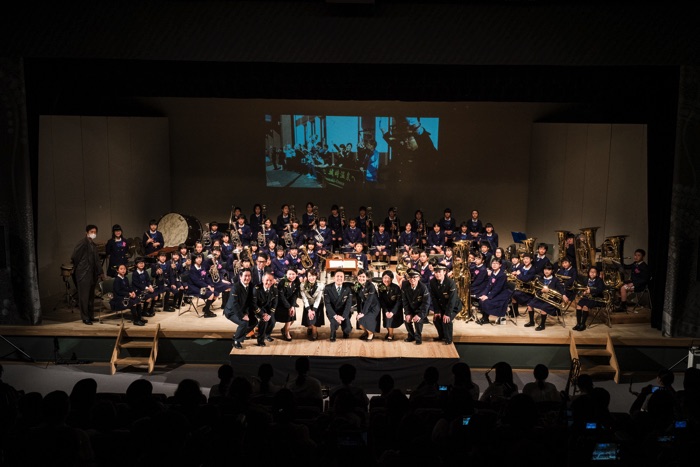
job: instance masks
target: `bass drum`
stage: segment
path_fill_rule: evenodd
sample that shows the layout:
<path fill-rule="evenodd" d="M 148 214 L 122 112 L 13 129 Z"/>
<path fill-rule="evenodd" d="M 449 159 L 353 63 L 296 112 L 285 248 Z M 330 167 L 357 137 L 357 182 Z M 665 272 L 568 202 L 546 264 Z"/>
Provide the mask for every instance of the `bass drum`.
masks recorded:
<path fill-rule="evenodd" d="M 202 233 L 202 226 L 198 219 L 192 216 L 176 213 L 169 213 L 161 217 L 158 223 L 158 229 L 163 235 L 164 239 L 164 243 L 163 247 L 176 247 L 183 243 L 190 247 L 194 247 L 196 241 L 200 240 Z"/>

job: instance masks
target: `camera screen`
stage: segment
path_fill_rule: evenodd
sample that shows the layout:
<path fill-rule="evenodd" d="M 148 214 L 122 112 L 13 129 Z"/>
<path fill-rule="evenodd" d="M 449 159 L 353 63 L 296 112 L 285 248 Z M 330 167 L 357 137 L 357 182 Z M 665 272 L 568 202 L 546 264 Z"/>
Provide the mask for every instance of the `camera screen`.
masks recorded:
<path fill-rule="evenodd" d="M 587 423 L 586 424 L 586 429 L 595 429 L 597 428 L 597 424 L 594 422 L 589 422 Z"/>
<path fill-rule="evenodd" d="M 447 391 L 447 386 L 445 385 L 441 385 L 440 387 L 439 385 L 439 390 L 442 391 Z"/>
<path fill-rule="evenodd" d="M 464 417 L 462 423 L 463 427 L 464 426 L 470 425 L 469 424 L 471 417 Z"/>
<path fill-rule="evenodd" d="M 592 455 L 592 461 L 604 461 L 619 460 L 619 448 L 618 444 L 614 443 L 597 443 Z"/>

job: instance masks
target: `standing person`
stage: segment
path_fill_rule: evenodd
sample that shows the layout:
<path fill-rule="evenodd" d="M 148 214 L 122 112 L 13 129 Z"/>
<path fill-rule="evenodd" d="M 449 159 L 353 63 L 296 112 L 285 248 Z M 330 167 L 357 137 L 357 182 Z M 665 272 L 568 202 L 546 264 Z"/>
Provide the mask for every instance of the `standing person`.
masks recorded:
<path fill-rule="evenodd" d="M 409 269 L 406 274 L 409 281 L 404 281 L 401 287 L 405 326 L 409 336 L 404 340 L 407 342 L 415 342 L 417 346 L 422 344 L 422 331 L 423 325 L 427 320 L 428 311 L 430 306 L 430 295 L 428 289 L 424 284 L 420 282 L 420 273 L 414 269 Z"/>
<path fill-rule="evenodd" d="M 367 273 L 361 268 L 357 274 L 357 279 L 361 287 L 358 292 L 361 296 L 361 300 L 362 306 L 358 310 L 357 320 L 360 327 L 364 332 L 359 339 L 371 342 L 374 338 L 374 334 L 380 331 L 379 320 L 380 307 L 375 286 L 372 281 L 367 279 Z"/>
<path fill-rule="evenodd" d="M 307 327 L 307 335 L 310 341 L 315 341 L 318 339 L 318 327 L 325 325 L 324 305 L 322 300 L 323 296 L 323 288 L 318 281 L 318 272 L 313 268 L 307 271 L 307 280 L 301 289 L 301 296 L 304 307 L 304 312 L 302 318 L 302 325 Z"/>
<path fill-rule="evenodd" d="M 439 264 L 434 267 L 434 277 L 430 282 L 430 287 L 431 307 L 434 312 L 434 323 L 438 334 L 437 341 L 444 341 L 445 346 L 452 344 L 453 336 L 453 322 L 457 314 L 461 310 L 463 305 L 459 297 L 455 283 L 452 279 L 446 277 L 447 269 L 445 265 Z"/>
<path fill-rule="evenodd" d="M 393 283 L 394 275 L 392 271 L 387 270 L 382 273 L 382 282 L 378 287 L 378 297 L 382 314 L 382 323 L 383 327 L 387 328 L 387 333 L 384 340 L 390 341 L 394 341 L 394 330 L 402 325 L 401 300 L 401 289 L 397 284 Z"/>
<path fill-rule="evenodd" d="M 161 232 L 157 230 L 158 224 L 154 218 L 149 221 L 149 230 L 145 232 L 142 237 L 142 241 L 144 246 L 146 257 L 164 247 L 164 240 L 163 236 Z"/>
<path fill-rule="evenodd" d="M 73 279 L 76 285 L 81 318 L 84 324 L 91 325 L 94 318 L 94 306 L 95 290 L 98 280 L 103 280 L 104 278 L 96 246 L 94 241 L 97 236 L 98 229 L 96 225 L 91 224 L 86 226 L 86 236 L 77 243 L 71 256 L 71 260 L 73 265 Z"/>
<path fill-rule="evenodd" d="M 278 298 L 278 306 L 276 310 L 275 317 L 276 321 L 284 324 L 281 330 L 282 340 L 287 341 L 291 341 L 290 329 L 291 325 L 296 319 L 296 309 L 297 301 L 300 296 L 300 292 L 301 284 L 296 271 L 291 268 L 286 271 L 286 276 L 278 284 L 279 293 Z"/>
<path fill-rule="evenodd" d="M 272 342 L 271 332 L 275 324 L 275 314 L 278 304 L 279 292 L 275 282 L 274 275 L 268 271 L 263 273 L 263 277 L 262 282 L 254 286 L 253 301 L 253 307 L 255 316 L 257 320 L 258 333 L 257 342 L 257 346 L 266 346 L 265 341 Z"/>
<path fill-rule="evenodd" d="M 350 317 L 352 302 L 352 292 L 350 288 L 344 284 L 345 275 L 342 269 L 337 269 L 333 275 L 334 282 L 325 286 L 324 291 L 324 302 L 326 309 L 326 313 L 329 319 L 330 325 L 330 341 L 335 343 L 337 329 L 341 327 L 344 339 L 348 337 L 352 329 L 350 322 Z"/>
<path fill-rule="evenodd" d="M 109 259 L 109 265 L 107 271 L 107 275 L 111 277 L 116 277 L 119 265 L 128 265 L 128 247 L 125 240 L 122 237 L 122 229 L 120 225 L 116 224 L 112 227 L 112 237 L 107 242 L 105 248 L 105 252 Z"/>
<path fill-rule="evenodd" d="M 242 343 L 245 339 L 246 334 L 253 329 L 254 323 L 250 322 L 253 315 L 253 294 L 252 286 L 250 286 L 251 274 L 249 269 L 245 268 L 239 272 L 239 281 L 233 285 L 232 292 L 224 308 L 224 315 L 238 326 L 233 337 L 233 347 L 237 349 L 242 349 Z"/>

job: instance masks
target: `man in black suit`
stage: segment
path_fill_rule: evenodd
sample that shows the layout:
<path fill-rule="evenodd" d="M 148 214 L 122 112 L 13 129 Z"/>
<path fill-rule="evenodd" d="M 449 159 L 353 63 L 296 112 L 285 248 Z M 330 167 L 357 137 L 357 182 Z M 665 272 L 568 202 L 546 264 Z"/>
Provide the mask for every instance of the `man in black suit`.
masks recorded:
<path fill-rule="evenodd" d="M 263 273 L 262 283 L 258 284 L 254 286 L 253 301 L 253 307 L 258 329 L 257 346 L 266 346 L 265 341 L 273 341 L 271 334 L 276 322 L 274 317 L 278 302 L 278 296 L 279 292 L 275 282 L 274 275 L 269 271 Z"/>
<path fill-rule="evenodd" d="M 225 317 L 238 325 L 235 333 L 233 337 L 233 347 L 237 349 L 243 349 L 242 344 L 247 333 L 254 327 L 254 323 L 250 323 L 253 315 L 253 291 L 250 285 L 251 279 L 251 273 L 249 269 L 245 268 L 239 272 L 240 280 L 233 285 L 230 297 L 225 307 L 224 311 Z"/>
<path fill-rule="evenodd" d="M 350 322 L 350 318 L 352 302 L 352 292 L 350 288 L 344 284 L 345 275 L 343 271 L 339 269 L 333 273 L 334 282 L 325 286 L 324 291 L 324 302 L 326 309 L 326 313 L 329 319 L 331 332 L 330 335 L 330 341 L 335 343 L 337 328 L 342 328 L 344 338 L 348 338 L 352 328 Z"/>
<path fill-rule="evenodd" d="M 430 282 L 431 307 L 434 312 L 434 322 L 438 335 L 437 340 L 444 341 L 445 346 L 452 344 L 453 334 L 453 322 L 457 314 L 462 308 L 462 303 L 459 297 L 455 283 L 451 278 L 446 277 L 447 267 L 442 264 L 437 264 L 434 268 L 434 277 Z"/>
<path fill-rule="evenodd" d="M 264 276 L 267 271 L 266 264 L 269 256 L 265 253 L 259 253 L 256 259 L 255 264 L 255 268 L 251 272 L 252 276 L 251 281 L 251 285 L 255 286 L 259 285 L 263 283 Z"/>
<path fill-rule="evenodd" d="M 418 345 L 422 344 L 422 332 L 423 324 L 427 321 L 427 317 L 430 305 L 430 294 L 426 285 L 420 281 L 421 274 L 413 268 L 407 271 L 408 280 L 403 282 L 401 289 L 405 326 L 408 332 L 408 337 L 404 340 L 407 342 L 414 342 Z"/>
<path fill-rule="evenodd" d="M 98 229 L 96 225 L 86 225 L 86 235 L 76 246 L 71 256 L 71 260 L 73 265 L 73 278 L 76 285 L 81 318 L 84 324 L 91 325 L 94 318 L 94 308 L 95 290 L 98 280 L 103 280 L 104 276 L 94 240 L 96 238 Z"/>

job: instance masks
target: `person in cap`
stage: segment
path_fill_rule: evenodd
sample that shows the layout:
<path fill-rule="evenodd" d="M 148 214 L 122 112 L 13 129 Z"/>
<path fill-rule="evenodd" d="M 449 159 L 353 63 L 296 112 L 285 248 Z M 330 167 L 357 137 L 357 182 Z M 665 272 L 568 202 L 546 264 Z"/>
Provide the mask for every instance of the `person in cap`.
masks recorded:
<path fill-rule="evenodd" d="M 420 280 L 421 274 L 415 269 L 412 268 L 407 270 L 406 275 L 409 279 L 403 282 L 401 287 L 402 297 L 402 305 L 405 325 L 408 335 L 405 342 L 414 342 L 418 345 L 422 344 L 422 332 L 423 324 L 427 321 L 427 317 L 430 305 L 430 294 L 427 287 Z"/>
<path fill-rule="evenodd" d="M 482 316 L 481 320 L 477 321 L 478 324 L 490 324 L 489 317 L 491 315 L 498 317 L 498 324 L 505 322 L 506 309 L 508 308 L 511 295 L 511 291 L 507 286 L 507 277 L 505 272 L 502 267 L 502 260 L 494 258 L 491 264 L 491 272 L 488 277 L 487 286 L 480 296 L 478 296 Z"/>
<path fill-rule="evenodd" d="M 154 308 L 155 304 L 155 300 L 158 295 L 151 283 L 151 278 L 145 267 L 145 260 L 142 256 L 135 259 L 135 269 L 132 274 L 132 285 L 136 293 L 140 298 L 143 305 L 143 311 L 142 315 L 148 317 L 155 315 Z"/>
<path fill-rule="evenodd" d="M 403 320 L 401 294 L 401 290 L 399 286 L 393 282 L 394 274 L 391 270 L 385 270 L 382 274 L 382 283 L 377 286 L 378 295 L 382 316 L 382 326 L 388 330 L 384 340 L 390 341 L 394 341 L 394 330 L 402 325 Z"/>
<path fill-rule="evenodd" d="M 163 236 L 161 232 L 157 230 L 158 224 L 154 218 L 149 221 L 149 229 L 145 232 L 142 238 L 142 242 L 144 247 L 144 251 L 147 256 L 159 250 L 164 247 L 164 240 Z"/>
<path fill-rule="evenodd" d="M 330 327 L 330 341 L 335 343 L 338 327 L 342 330 L 344 338 L 348 338 L 352 330 L 350 322 L 350 318 L 352 303 L 352 292 L 350 287 L 345 284 L 345 276 L 342 269 L 337 269 L 333 275 L 333 282 L 326 285 L 324 289 L 324 303 L 326 310 L 326 314 L 329 319 Z"/>
<path fill-rule="evenodd" d="M 443 341 L 446 346 L 452 344 L 453 336 L 453 321 L 463 306 L 459 296 L 455 282 L 450 278 L 447 277 L 447 267 L 441 263 L 434 266 L 434 276 L 430 281 L 429 287 L 431 300 L 431 308 L 434 313 L 434 322 L 438 335 L 436 340 Z"/>
<path fill-rule="evenodd" d="M 85 231 L 85 235 L 75 247 L 71 256 L 71 260 L 73 265 L 73 279 L 76 285 L 78 296 L 78 303 L 80 310 L 81 318 L 84 324 L 91 325 L 94 318 L 94 300 L 95 290 L 98 280 L 102 280 L 104 276 L 94 240 L 97 236 L 98 227 L 91 224 L 86 226 Z"/>
<path fill-rule="evenodd" d="M 535 297 L 527 304 L 527 310 L 530 317 L 530 322 L 524 325 L 530 327 L 534 325 L 534 311 L 537 310 L 540 314 L 540 323 L 534 330 L 541 331 L 545 329 L 547 315 L 557 316 L 561 314 L 561 308 L 554 305 L 540 298 L 537 291 Z M 543 267 L 543 277 L 536 279 L 542 287 L 540 294 L 546 294 L 551 291 L 560 296 L 565 297 L 564 293 L 565 289 L 563 284 L 559 280 L 553 273 L 553 265 L 548 262 Z M 562 305 L 565 302 L 561 301 Z"/>
<path fill-rule="evenodd" d="M 108 264 L 107 275 L 110 277 L 117 277 L 117 270 L 119 265 L 128 265 L 128 248 L 126 240 L 122 236 L 122 229 L 120 225 L 116 224 L 112 227 L 112 235 L 105 245 L 105 252 L 108 258 Z"/>

